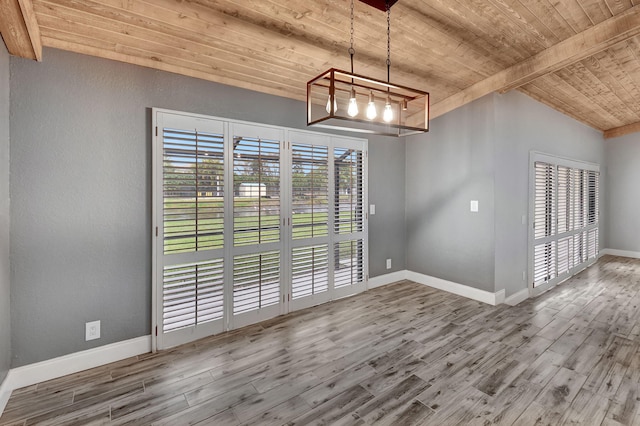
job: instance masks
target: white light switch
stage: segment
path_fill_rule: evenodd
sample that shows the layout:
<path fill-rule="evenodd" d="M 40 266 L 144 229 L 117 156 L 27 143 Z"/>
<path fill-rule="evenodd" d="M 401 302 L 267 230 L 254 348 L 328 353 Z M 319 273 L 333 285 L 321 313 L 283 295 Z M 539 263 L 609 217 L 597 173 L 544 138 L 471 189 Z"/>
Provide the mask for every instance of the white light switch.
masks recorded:
<path fill-rule="evenodd" d="M 470 203 L 470 211 L 473 212 L 478 212 L 479 210 L 479 204 L 478 200 L 471 200 Z"/>
<path fill-rule="evenodd" d="M 374 204 L 370 204 L 370 215 L 375 215 L 375 206 Z"/>

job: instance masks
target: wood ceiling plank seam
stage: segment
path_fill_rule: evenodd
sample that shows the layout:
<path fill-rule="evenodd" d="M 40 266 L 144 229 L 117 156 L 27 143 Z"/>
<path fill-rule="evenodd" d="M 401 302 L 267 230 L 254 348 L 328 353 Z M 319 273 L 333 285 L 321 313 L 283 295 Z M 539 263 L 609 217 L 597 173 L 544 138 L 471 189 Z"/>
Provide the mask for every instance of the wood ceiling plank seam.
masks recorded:
<path fill-rule="evenodd" d="M 556 10 L 546 1 L 526 1 L 520 0 L 521 4 L 529 10 L 554 33 L 559 40 L 564 40 L 576 34 L 576 33 L 573 29 Z"/>
<path fill-rule="evenodd" d="M 45 25 L 41 25 L 41 33 L 44 46 L 49 47 L 57 48 L 57 45 L 55 46 L 47 44 L 50 40 L 56 40 L 67 43 L 73 43 L 79 45 L 86 44 L 94 49 L 103 49 L 103 50 L 115 52 L 116 47 L 116 43 L 104 40 L 98 40 L 92 37 L 86 37 L 75 33 L 69 33 L 58 30 L 60 29 L 49 28 Z"/>
<path fill-rule="evenodd" d="M 536 40 L 539 50 L 543 50 L 561 41 L 545 26 L 539 22 L 538 18 L 527 9 L 522 6 L 518 1 L 514 1 L 512 5 L 508 4 L 505 0 L 489 0 L 493 4 L 515 23 L 521 30 L 528 33 L 531 39 Z M 534 21 L 542 27 L 542 32 L 533 24 Z"/>
<path fill-rule="evenodd" d="M 0 33 L 9 53 L 15 56 L 31 59 L 37 59 L 37 55 L 30 39 L 28 29 L 19 4 L 18 0 L 2 0 L 0 3 Z"/>
<path fill-rule="evenodd" d="M 396 19 L 403 21 L 402 29 L 410 29 L 415 37 L 398 37 L 398 31 L 393 24 L 394 19 L 392 14 L 392 68 L 395 62 L 393 56 L 398 49 L 394 49 L 394 44 L 403 46 L 402 50 L 409 50 L 400 62 L 404 65 L 412 65 L 412 73 L 420 77 L 424 68 L 416 59 L 424 55 L 424 44 L 446 47 L 459 44 L 459 40 L 444 39 L 443 36 L 434 39 L 429 31 L 420 33 L 411 25 L 412 19 Z M 424 73 L 435 72 L 443 76 L 450 74 L 450 70 L 441 65 L 435 70 L 433 61 L 437 60 L 439 64 L 445 64 L 454 59 L 458 67 L 462 67 L 467 70 L 467 76 L 459 76 L 462 80 L 473 81 L 478 78 L 483 78 L 489 73 L 478 70 L 486 61 L 486 56 L 477 54 L 469 50 L 465 51 L 466 61 L 458 55 L 454 56 L 450 53 L 456 49 L 452 47 L 444 49 L 448 52 L 431 52 L 431 69 L 426 69 Z M 377 18 L 374 25 L 373 32 L 367 30 L 367 34 L 383 35 L 379 40 L 359 37 L 362 28 L 369 30 L 369 25 L 356 25 L 355 37 L 356 63 L 364 52 L 370 53 L 371 58 L 378 58 L 382 65 L 381 70 L 383 78 L 385 74 L 384 60 L 386 52 L 386 20 Z M 237 15 L 246 16 L 253 11 L 261 16 L 268 17 L 267 10 L 268 4 L 280 5 L 274 2 L 255 1 L 248 3 L 256 7 L 251 8 L 236 1 L 231 1 L 238 9 L 225 9 L 221 12 L 233 17 Z M 285 26 L 292 32 L 297 23 L 283 17 L 293 15 L 277 9 L 273 14 L 278 17 L 279 21 L 273 21 L 270 26 L 280 27 Z M 305 6 L 309 12 L 301 13 L 302 17 L 300 20 L 308 19 L 314 22 L 320 22 L 315 17 L 321 12 L 314 8 L 314 3 L 307 3 Z M 316 26 L 302 24 L 307 32 L 326 37 L 326 31 L 320 32 L 310 32 Z M 348 58 L 346 44 L 344 50 L 344 59 Z M 251 18 L 256 26 L 260 23 L 256 18 Z M 341 16 L 344 22 L 348 22 L 348 16 Z M 346 42 L 348 38 L 347 32 L 342 39 Z M 332 14 L 330 20 L 340 19 Z M 222 10 L 223 2 L 216 2 Z M 469 61 L 470 54 L 477 61 Z M 376 12 L 379 17 L 383 18 L 384 14 Z M 393 11 L 401 10 L 397 6 Z M 355 23 L 358 24 L 358 18 L 356 17 Z M 411 68 L 406 67 L 407 73 Z"/>
<path fill-rule="evenodd" d="M 603 63 L 608 55 L 606 52 L 599 52 L 599 53 L 582 61 L 582 64 L 604 84 L 630 109 L 634 111 L 640 120 L 640 103 L 636 100 L 640 99 L 640 90 L 632 81 L 624 82 L 624 80 L 616 78 L 607 68 Z"/>
<path fill-rule="evenodd" d="M 568 74 L 564 80 L 571 85 L 590 98 L 593 104 L 597 104 L 602 108 L 607 110 L 614 116 L 623 123 L 627 123 L 638 120 L 636 114 L 625 105 L 615 94 L 584 66 L 580 61 L 562 70 L 563 72 Z"/>
<path fill-rule="evenodd" d="M 585 13 L 589 18 L 594 25 L 599 23 L 613 16 L 610 9 L 604 0 L 580 0 L 579 3 Z"/>
<path fill-rule="evenodd" d="M 602 128 L 616 127 L 625 124 L 609 111 L 603 108 L 599 105 L 592 102 L 590 98 L 565 80 L 562 75 L 565 70 L 563 69 L 547 75 L 544 78 L 552 83 L 554 89 L 569 96 L 574 102 L 583 107 L 579 109 L 583 111 L 587 114 L 592 114 L 597 115 L 609 125 L 603 126 Z"/>
<path fill-rule="evenodd" d="M 555 110 L 584 124 L 599 131 L 603 131 L 602 126 L 607 124 L 604 121 L 596 125 L 581 114 L 572 106 L 563 100 L 557 97 L 557 93 L 540 88 L 540 81 L 538 80 L 517 89 L 520 91 Z M 572 102 L 569 98 L 567 102 Z"/>
<path fill-rule="evenodd" d="M 126 63 L 155 69 L 185 76 L 243 88 L 273 95 L 304 101 L 304 97 L 297 98 L 292 94 L 257 85 L 253 85 L 243 81 L 237 81 L 226 76 L 216 75 L 188 69 L 184 67 L 178 67 L 152 60 L 131 56 L 100 48 L 94 48 L 85 44 L 81 44 L 54 39 L 47 36 L 43 36 L 43 43 L 47 46 L 59 49 L 73 52 Z"/>
<path fill-rule="evenodd" d="M 295 82 L 296 80 L 289 77 L 285 78 L 281 75 L 274 74 L 274 79 L 267 79 L 268 75 L 257 71 L 255 74 L 244 72 L 240 67 L 228 68 L 222 67 L 219 60 L 215 58 L 207 57 L 187 50 L 161 44 L 155 43 L 149 40 L 145 41 L 141 45 L 151 46 L 155 44 L 157 47 L 153 49 L 142 48 L 131 44 L 131 40 L 129 36 L 125 36 L 119 33 L 96 27 L 91 27 L 75 22 L 69 22 L 68 28 L 64 28 L 60 23 L 60 18 L 52 18 L 41 15 L 41 21 L 45 26 L 50 27 L 51 22 L 58 22 L 55 28 L 61 29 L 66 32 L 72 32 L 81 34 L 88 38 L 90 34 L 100 39 L 107 39 L 115 41 L 116 45 L 116 52 L 119 48 L 131 48 L 141 52 L 146 52 L 149 58 L 157 58 L 158 61 L 176 60 L 186 64 L 191 64 L 188 68 L 194 68 L 194 66 L 200 66 L 204 68 L 201 71 L 209 70 L 213 72 L 217 70 L 226 72 L 230 75 L 241 76 L 237 79 L 241 81 L 245 78 L 249 78 L 255 81 L 264 83 L 277 81 L 288 90 L 295 90 L 306 85 L 306 80 L 303 75 L 299 80 L 299 85 L 288 85 L 283 82 Z M 55 21 L 49 21 L 50 18 Z"/>
<path fill-rule="evenodd" d="M 299 74 L 303 80 L 313 73 L 313 69 L 303 72 L 285 65 L 271 64 L 265 61 L 255 60 L 251 57 L 246 57 L 232 52 L 228 52 L 200 43 L 195 43 L 169 36 L 161 32 L 150 30 L 123 22 L 104 18 L 100 19 L 94 18 L 89 15 L 80 17 L 71 9 L 55 6 L 55 10 L 40 6 L 37 10 L 41 21 L 47 20 L 47 24 L 50 28 L 56 27 L 55 22 L 68 22 L 70 26 L 76 23 L 85 27 L 98 28 L 131 38 L 131 43 L 135 44 L 137 40 L 143 44 L 149 43 L 172 46 L 187 52 L 193 51 L 195 53 L 213 58 L 217 61 L 233 64 L 239 63 L 241 67 L 255 69 L 259 65 L 275 68 L 269 73 L 279 76 L 289 73 Z M 80 24 L 81 17 L 86 24 Z M 52 19 L 60 19 L 60 21 L 52 21 Z M 67 26 L 66 31 L 71 30 Z"/>
<path fill-rule="evenodd" d="M 552 2 L 547 0 L 565 20 L 571 27 L 575 33 L 579 33 L 592 26 L 591 20 L 579 6 L 576 0 L 565 0 Z"/>
<path fill-rule="evenodd" d="M 219 71 L 218 75 L 223 75 L 228 78 L 231 78 L 235 80 L 249 83 L 255 87 L 267 86 L 275 89 L 280 93 L 287 94 L 279 96 L 291 97 L 288 94 L 295 93 L 300 94 L 295 99 L 303 99 L 306 95 L 306 81 L 295 81 L 285 78 L 281 78 L 277 80 L 269 80 L 258 77 L 224 69 Z M 134 54 L 153 59 L 156 52 L 149 52 L 137 47 L 121 45 L 116 45 L 116 52 L 128 55 Z M 191 62 L 172 57 L 166 57 L 163 62 L 177 66 L 184 66 L 181 64 L 191 64 L 191 69 L 197 69 L 193 67 L 203 66 L 196 62 Z M 204 65 L 202 73 L 211 68 Z M 162 62 L 162 58 L 158 58 Z"/>

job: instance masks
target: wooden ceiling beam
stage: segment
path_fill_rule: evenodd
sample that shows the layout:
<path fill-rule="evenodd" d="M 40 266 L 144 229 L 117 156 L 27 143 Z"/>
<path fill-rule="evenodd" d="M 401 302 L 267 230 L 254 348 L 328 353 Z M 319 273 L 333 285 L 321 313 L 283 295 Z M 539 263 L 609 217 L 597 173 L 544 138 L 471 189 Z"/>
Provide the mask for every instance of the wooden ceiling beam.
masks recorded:
<path fill-rule="evenodd" d="M 42 45 L 40 32 L 33 6 L 31 0 L 2 0 L 0 3 L 0 33 L 10 54 L 20 57 L 42 61 Z"/>
<path fill-rule="evenodd" d="M 631 124 L 607 130 L 604 133 L 604 138 L 607 139 L 622 136 L 633 133 L 640 132 L 640 122 L 636 122 Z"/>
<path fill-rule="evenodd" d="M 629 9 L 625 12 L 591 27 L 521 62 L 503 70 L 431 106 L 431 118 L 437 117 L 482 97 L 490 93 L 498 91 L 503 92 L 522 86 L 542 76 L 559 70 L 569 65 L 582 60 L 609 48 L 622 41 L 640 35 L 640 5 Z"/>

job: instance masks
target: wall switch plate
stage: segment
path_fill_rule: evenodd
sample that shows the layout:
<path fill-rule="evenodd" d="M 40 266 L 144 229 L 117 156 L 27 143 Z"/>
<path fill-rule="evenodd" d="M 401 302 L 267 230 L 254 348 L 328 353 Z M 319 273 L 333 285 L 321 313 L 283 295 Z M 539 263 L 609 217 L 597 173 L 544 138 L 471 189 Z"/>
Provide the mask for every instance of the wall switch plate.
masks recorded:
<path fill-rule="evenodd" d="M 470 211 L 473 212 L 478 212 L 479 210 L 479 204 L 478 200 L 471 200 L 470 203 Z"/>
<path fill-rule="evenodd" d="M 390 259 L 386 259 L 386 269 L 391 269 L 392 265 L 392 260 Z"/>
<path fill-rule="evenodd" d="M 100 321 L 98 320 L 99 321 L 87 322 L 86 325 L 86 335 L 85 337 L 86 341 L 94 340 L 100 338 Z"/>
<path fill-rule="evenodd" d="M 369 210 L 370 215 L 375 215 L 375 206 L 374 204 L 370 204 L 370 212 Z"/>

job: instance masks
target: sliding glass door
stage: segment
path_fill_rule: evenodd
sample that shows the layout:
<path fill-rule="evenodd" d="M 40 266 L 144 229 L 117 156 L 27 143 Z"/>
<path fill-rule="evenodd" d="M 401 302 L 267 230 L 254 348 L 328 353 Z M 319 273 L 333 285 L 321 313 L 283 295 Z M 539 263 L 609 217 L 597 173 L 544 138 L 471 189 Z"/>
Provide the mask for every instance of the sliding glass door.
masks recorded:
<path fill-rule="evenodd" d="M 281 314 L 326 302 L 365 290 L 367 273 L 366 165 L 366 141 L 219 119 L 154 109 L 153 179 L 154 230 L 153 307 L 155 347 L 165 348 L 274 317 Z"/>

